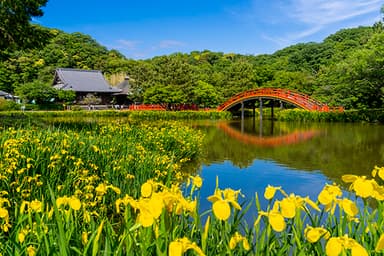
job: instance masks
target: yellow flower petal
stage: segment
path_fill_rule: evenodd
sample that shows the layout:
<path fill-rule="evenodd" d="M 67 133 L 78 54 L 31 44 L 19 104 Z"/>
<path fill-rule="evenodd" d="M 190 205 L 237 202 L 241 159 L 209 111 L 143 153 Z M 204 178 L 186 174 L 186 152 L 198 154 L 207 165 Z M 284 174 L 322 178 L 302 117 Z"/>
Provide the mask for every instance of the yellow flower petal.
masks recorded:
<path fill-rule="evenodd" d="M 326 190 L 323 189 L 318 196 L 318 199 L 320 203 L 324 205 L 328 205 L 332 202 L 333 198 L 331 194 Z"/>
<path fill-rule="evenodd" d="M 30 203 L 30 207 L 33 211 L 37 212 L 41 212 L 42 210 L 42 203 L 38 200 L 34 200 Z"/>
<path fill-rule="evenodd" d="M 69 200 L 69 205 L 72 209 L 78 211 L 76 210 L 80 210 L 81 206 L 81 203 L 79 199 L 75 197 L 71 197 Z"/>
<path fill-rule="evenodd" d="M 368 253 L 365 248 L 356 242 L 353 246 L 352 245 L 351 252 L 352 256 L 368 256 Z"/>
<path fill-rule="evenodd" d="M 215 202 L 214 202 L 212 207 L 214 215 L 220 220 L 227 220 L 230 216 L 230 208 L 229 203 L 223 200 L 219 200 Z"/>
<path fill-rule="evenodd" d="M 32 256 L 36 255 L 36 249 L 31 245 L 32 246 L 28 246 L 27 249 L 27 254 L 28 256 Z"/>
<path fill-rule="evenodd" d="M 232 251 L 236 246 L 238 241 L 237 241 L 236 237 L 232 236 L 230 240 L 229 247 Z"/>
<path fill-rule="evenodd" d="M 4 219 L 8 218 L 9 214 L 8 216 L 8 210 L 4 208 L 0 207 L 0 218 L 4 218 Z"/>
<path fill-rule="evenodd" d="M 144 227 L 148 227 L 152 226 L 153 222 L 154 224 L 154 219 L 152 215 L 148 212 L 142 211 L 144 212 L 140 212 L 138 216 L 138 222 Z"/>
<path fill-rule="evenodd" d="M 382 180 L 384 181 L 384 167 L 380 167 L 382 168 L 379 168 L 378 173 L 378 175 L 381 179 Z"/>
<path fill-rule="evenodd" d="M 159 217 L 161 214 L 164 207 L 164 202 L 163 204 L 162 198 L 158 197 L 152 197 L 148 202 L 148 208 L 150 212 L 155 219 L 159 218 Z"/>
<path fill-rule="evenodd" d="M 380 237 L 378 242 L 377 243 L 376 248 L 375 246 L 375 251 L 378 252 L 382 251 L 384 248 L 384 235 L 383 233 Z"/>
<path fill-rule="evenodd" d="M 194 176 L 196 177 L 191 177 L 192 181 L 193 181 L 193 185 L 197 187 L 197 188 L 201 188 L 203 181 L 201 177 L 199 176 Z"/>
<path fill-rule="evenodd" d="M 146 183 L 142 184 L 141 189 L 141 193 L 142 197 L 147 198 L 151 196 L 152 192 L 152 184 L 148 182 L 144 182 Z"/>
<path fill-rule="evenodd" d="M 268 185 L 265 189 L 264 195 L 265 199 L 269 200 L 273 199 L 274 196 L 278 188 L 276 187 L 275 187 Z"/>
<path fill-rule="evenodd" d="M 308 204 L 314 209 L 320 212 L 321 211 L 317 204 L 314 202 L 308 197 L 306 197 L 305 200 L 306 203 Z"/>
<path fill-rule="evenodd" d="M 320 239 L 321 235 L 319 231 L 311 227 L 312 228 L 306 228 L 305 232 L 305 236 L 308 242 L 313 243 L 317 242 Z"/>
<path fill-rule="evenodd" d="M 350 183 L 352 183 L 359 177 L 355 175 L 346 174 L 348 175 L 343 175 L 342 178 L 343 182 Z"/>
<path fill-rule="evenodd" d="M 250 246 L 248 241 L 245 237 L 243 240 L 243 248 L 247 251 L 251 250 L 250 249 Z"/>
<path fill-rule="evenodd" d="M 228 200 L 229 202 L 229 204 L 230 202 L 232 206 L 238 210 L 241 210 L 241 207 L 237 202 L 232 200 Z"/>
<path fill-rule="evenodd" d="M 88 243 L 88 234 L 85 230 L 82 234 L 82 244 L 85 245 Z"/>
<path fill-rule="evenodd" d="M 379 184 L 375 184 L 374 187 L 374 189 L 372 197 L 373 197 L 377 200 L 382 201 L 384 200 L 384 187 L 382 186 L 377 185 Z"/>
<path fill-rule="evenodd" d="M 224 199 L 227 199 L 229 201 L 237 201 L 238 195 L 240 194 L 240 190 L 236 190 L 236 191 L 232 189 L 228 188 L 223 191 Z"/>
<path fill-rule="evenodd" d="M 356 215 L 357 214 L 359 210 L 353 201 L 352 201 L 348 199 L 344 198 L 341 203 L 341 205 L 343 209 L 348 215 L 352 217 Z"/>
<path fill-rule="evenodd" d="M 169 254 L 167 255 L 172 256 L 182 256 L 183 252 L 183 244 L 181 242 L 177 241 L 172 241 L 169 245 Z"/>
<path fill-rule="evenodd" d="M 209 201 L 213 203 L 214 203 L 219 200 L 222 200 L 222 197 L 216 194 L 210 196 L 206 199 Z"/>
<path fill-rule="evenodd" d="M 308 242 L 313 243 L 317 242 L 320 238 L 325 237 L 323 238 L 328 239 L 330 234 L 329 233 L 327 230 L 321 227 L 315 227 L 308 226 L 305 230 L 304 232 L 305 236 L 308 241 Z"/>
<path fill-rule="evenodd" d="M 21 244 L 22 243 L 25 241 L 25 237 L 26 235 L 24 231 L 25 230 L 21 230 L 18 234 L 18 240 Z"/>
<path fill-rule="evenodd" d="M 65 195 L 64 197 L 60 197 L 56 199 L 56 202 L 57 208 L 60 208 L 61 205 L 66 205 L 68 200 L 68 199 Z"/>
<path fill-rule="evenodd" d="M 286 224 L 283 216 L 279 213 L 275 212 L 270 212 L 268 216 L 269 222 L 272 227 L 272 229 L 276 231 L 277 232 L 281 232 L 286 228 Z"/>
<path fill-rule="evenodd" d="M 339 239 L 340 238 L 337 238 L 333 237 L 329 239 L 326 245 L 326 255 L 329 256 L 339 256 L 343 249 L 342 245 Z"/>
<path fill-rule="evenodd" d="M 283 217 L 288 218 L 293 218 L 296 214 L 296 206 L 294 202 L 288 198 L 284 198 L 280 203 L 281 213 Z"/>
<path fill-rule="evenodd" d="M 95 190 L 98 195 L 102 195 L 106 194 L 107 190 L 107 185 L 103 183 L 101 184 L 99 184 L 95 189 Z"/>
<path fill-rule="evenodd" d="M 353 183 L 353 187 L 355 191 L 357 196 L 359 196 L 363 198 L 366 198 L 372 195 L 373 195 L 373 185 L 371 181 L 370 180 L 366 180 L 363 178 L 359 178 Z"/>

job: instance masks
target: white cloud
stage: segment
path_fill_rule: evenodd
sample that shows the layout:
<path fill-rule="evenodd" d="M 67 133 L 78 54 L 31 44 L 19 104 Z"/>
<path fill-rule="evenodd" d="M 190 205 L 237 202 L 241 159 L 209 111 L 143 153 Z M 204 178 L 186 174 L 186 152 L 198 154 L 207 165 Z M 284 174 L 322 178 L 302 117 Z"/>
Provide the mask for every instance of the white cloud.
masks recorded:
<path fill-rule="evenodd" d="M 117 40 L 118 45 L 116 47 L 117 49 L 134 50 L 137 48 L 140 43 L 140 41 L 131 40 L 119 39 L 121 40 Z"/>
<path fill-rule="evenodd" d="M 290 7 L 286 11 L 290 13 L 290 16 L 300 22 L 307 24 L 326 25 L 338 22 L 343 21 L 374 12 L 378 13 L 383 2 L 380 0 L 329 0 L 293 0 Z"/>
<path fill-rule="evenodd" d="M 278 37 L 270 36 L 266 34 L 262 34 L 261 37 L 262 38 L 265 40 L 270 41 L 277 45 L 281 47 L 288 45 L 291 42 L 289 41 L 288 40 L 281 37 Z"/>
<path fill-rule="evenodd" d="M 277 36 L 264 36 L 264 38 L 275 43 L 281 47 L 295 43 L 302 39 L 307 38 L 320 32 L 325 31 L 333 26 L 341 28 L 354 27 L 361 25 L 370 25 L 379 20 L 378 14 L 383 3 L 383 0 L 292 0 L 289 4 L 282 6 L 281 10 L 286 19 L 286 24 L 293 24 L 290 29 L 286 29 L 287 33 Z M 328 33 L 334 32 L 333 30 Z"/>
<path fill-rule="evenodd" d="M 157 47 L 154 48 L 158 48 L 165 49 L 171 48 L 175 48 L 180 47 L 185 45 L 186 44 L 180 41 L 172 40 L 163 40 L 161 41 L 160 41 Z"/>

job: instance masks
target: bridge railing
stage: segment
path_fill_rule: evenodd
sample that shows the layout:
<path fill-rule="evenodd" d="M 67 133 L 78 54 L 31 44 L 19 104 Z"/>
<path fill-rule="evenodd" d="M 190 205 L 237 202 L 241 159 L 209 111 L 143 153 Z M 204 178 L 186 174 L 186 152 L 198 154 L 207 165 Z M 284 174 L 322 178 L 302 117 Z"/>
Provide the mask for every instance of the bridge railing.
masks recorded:
<path fill-rule="evenodd" d="M 259 89 L 254 89 L 243 92 L 236 95 L 231 98 L 218 107 L 218 110 L 223 110 L 227 108 L 235 103 L 239 103 L 242 100 L 251 98 L 256 97 L 268 97 L 285 100 L 292 103 L 300 106 L 307 110 L 320 111 L 328 112 L 330 109 L 327 105 L 315 100 L 307 95 L 302 93 L 296 92 L 291 90 L 274 88 L 257 88 Z"/>
<path fill-rule="evenodd" d="M 141 104 L 139 105 L 131 105 L 129 106 L 129 110 L 167 110 L 164 107 L 158 104 Z"/>

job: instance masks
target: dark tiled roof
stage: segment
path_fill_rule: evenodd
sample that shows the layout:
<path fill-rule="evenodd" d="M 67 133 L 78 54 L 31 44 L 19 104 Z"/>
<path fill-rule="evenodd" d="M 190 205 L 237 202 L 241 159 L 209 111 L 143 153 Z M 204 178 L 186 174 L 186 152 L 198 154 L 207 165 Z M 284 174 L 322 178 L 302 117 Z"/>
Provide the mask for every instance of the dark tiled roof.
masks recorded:
<path fill-rule="evenodd" d="M 56 70 L 54 81 L 54 87 L 58 89 L 67 90 L 72 90 L 76 92 L 89 92 L 116 93 L 121 91 L 120 89 L 114 88 L 110 86 L 104 78 L 101 71 L 93 70 L 84 70 L 74 69 L 60 68 Z"/>
<path fill-rule="evenodd" d="M 0 97 L 9 98 L 13 98 L 13 96 L 11 94 L 4 91 L 1 91 L 0 89 Z"/>

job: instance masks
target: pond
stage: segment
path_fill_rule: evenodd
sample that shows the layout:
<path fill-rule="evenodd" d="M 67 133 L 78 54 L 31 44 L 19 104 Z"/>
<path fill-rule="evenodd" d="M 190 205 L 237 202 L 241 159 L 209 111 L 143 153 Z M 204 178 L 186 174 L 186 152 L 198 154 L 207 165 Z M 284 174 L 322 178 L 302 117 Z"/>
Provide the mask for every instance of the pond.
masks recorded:
<path fill-rule="evenodd" d="M 205 181 L 201 192 L 202 209 L 209 209 L 210 205 L 205 198 L 213 193 L 218 179 L 220 188 L 240 189 L 246 202 L 254 200 L 256 191 L 262 198 L 266 185 L 281 186 L 288 194 L 293 193 L 303 196 L 307 196 L 316 201 L 318 194 L 326 183 L 330 184 L 337 183 L 347 188 L 340 179 L 343 174 L 370 175 L 375 165 L 384 166 L 384 126 L 371 124 L 331 123 L 302 123 L 274 122 L 267 120 L 260 121 L 251 119 L 200 123 L 196 128 L 202 130 L 206 135 L 206 146 L 204 156 L 199 172 Z"/>
<path fill-rule="evenodd" d="M 259 196 L 263 205 L 267 203 L 262 198 L 266 185 L 280 186 L 288 193 L 294 193 L 301 196 L 307 196 L 316 201 L 318 194 L 326 184 L 338 183 L 347 188 L 341 180 L 341 176 L 345 174 L 365 175 L 369 177 L 375 165 L 384 166 L 384 126 L 376 124 L 346 123 L 317 123 L 279 122 L 267 120 L 260 121 L 252 118 L 242 120 L 218 121 L 209 120 L 188 122 L 188 124 L 204 133 L 205 139 L 203 154 L 200 163 L 193 164 L 193 170 L 202 176 L 204 183 L 200 192 L 201 200 L 201 211 L 211 208 L 211 203 L 206 200 L 208 196 L 213 194 L 217 180 L 221 189 L 230 188 L 241 191 L 244 196 L 242 202 L 254 202 L 256 192 Z M 53 124 L 58 127 L 70 129 L 92 129 L 99 123 L 111 123 L 111 117 L 106 118 L 58 118 L 38 120 L 41 128 L 47 127 Z M 118 122 L 127 122 L 126 118 L 119 118 Z M 251 214 L 256 214 L 255 207 L 252 206 Z"/>

